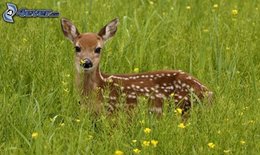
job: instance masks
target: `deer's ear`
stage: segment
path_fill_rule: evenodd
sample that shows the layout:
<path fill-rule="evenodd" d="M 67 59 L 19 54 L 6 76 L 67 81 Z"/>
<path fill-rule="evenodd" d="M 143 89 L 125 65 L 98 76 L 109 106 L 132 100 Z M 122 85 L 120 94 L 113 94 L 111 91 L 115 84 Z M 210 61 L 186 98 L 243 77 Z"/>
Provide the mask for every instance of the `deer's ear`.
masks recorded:
<path fill-rule="evenodd" d="M 76 37 L 80 34 L 77 29 L 73 24 L 73 23 L 68 20 L 69 19 L 63 18 L 61 20 L 61 24 L 62 30 L 65 36 L 73 43 L 75 42 Z"/>
<path fill-rule="evenodd" d="M 98 35 L 105 41 L 114 36 L 117 30 L 117 26 L 119 23 L 119 19 L 117 18 L 115 18 L 106 25 L 99 31 Z"/>

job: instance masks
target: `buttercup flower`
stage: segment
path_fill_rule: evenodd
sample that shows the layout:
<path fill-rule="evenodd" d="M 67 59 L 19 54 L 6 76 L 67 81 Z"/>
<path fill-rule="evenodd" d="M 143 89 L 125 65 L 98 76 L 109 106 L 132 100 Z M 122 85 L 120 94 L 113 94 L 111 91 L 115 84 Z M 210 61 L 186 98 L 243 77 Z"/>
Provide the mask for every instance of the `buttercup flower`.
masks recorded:
<path fill-rule="evenodd" d="M 137 73 L 139 73 L 139 68 L 134 68 L 134 72 Z"/>
<path fill-rule="evenodd" d="M 180 128 L 185 128 L 186 126 L 185 127 L 184 123 L 181 123 L 177 126 Z"/>
<path fill-rule="evenodd" d="M 32 138 L 35 139 L 37 138 L 39 134 L 37 133 L 39 132 L 33 132 L 32 134 Z"/>
<path fill-rule="evenodd" d="M 138 154 L 142 151 L 137 148 L 136 148 L 134 150 L 133 148 L 133 152 L 136 154 Z"/>
<path fill-rule="evenodd" d="M 178 108 L 177 107 L 176 111 L 178 114 L 182 114 L 182 109 Z"/>
<path fill-rule="evenodd" d="M 149 128 L 145 128 L 144 131 L 144 133 L 149 134 L 151 131 L 151 129 Z"/>
<path fill-rule="evenodd" d="M 124 153 L 122 151 L 118 150 L 116 150 L 114 154 L 115 155 L 123 155 Z"/>
<path fill-rule="evenodd" d="M 143 141 L 142 145 L 145 147 L 149 146 L 150 145 L 150 141 Z"/>
<path fill-rule="evenodd" d="M 157 140 L 151 140 L 151 144 L 155 147 L 157 146 L 158 142 Z"/>
<path fill-rule="evenodd" d="M 225 150 L 222 152 L 227 153 L 228 153 L 232 150 L 227 149 L 229 150 Z"/>
<path fill-rule="evenodd" d="M 244 145 L 246 143 L 243 139 L 242 141 L 241 139 L 240 144 Z"/>
<path fill-rule="evenodd" d="M 208 142 L 208 147 L 212 149 L 215 147 L 215 144 L 211 142 L 209 144 Z"/>
<path fill-rule="evenodd" d="M 232 15 L 236 16 L 237 14 L 238 16 L 238 10 L 237 9 L 233 9 L 232 11 Z"/>

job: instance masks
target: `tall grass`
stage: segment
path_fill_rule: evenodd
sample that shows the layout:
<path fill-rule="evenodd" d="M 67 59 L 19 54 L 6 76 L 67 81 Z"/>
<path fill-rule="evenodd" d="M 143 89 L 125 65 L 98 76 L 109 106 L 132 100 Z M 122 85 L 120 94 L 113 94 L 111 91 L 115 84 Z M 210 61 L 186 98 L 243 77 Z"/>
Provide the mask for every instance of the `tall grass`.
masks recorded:
<path fill-rule="evenodd" d="M 260 85 L 259 12 L 259 0 L 245 1 L 225 0 L 205 1 L 187 0 L 137 1 L 115 0 L 111 1 L 99 0 L 94 1 L 64 0 L 43 1 L 39 0 L 35 2 L 12 0 L 20 8 L 24 7 L 35 9 L 52 9 L 60 12 L 61 16 L 72 20 L 81 32 L 96 32 L 109 21 L 117 16 L 121 21 L 116 36 L 107 43 L 102 55 L 101 70 L 107 73 L 128 73 L 133 72 L 134 68 L 139 68 L 140 72 L 163 69 L 181 69 L 192 74 L 199 79 L 215 93 L 215 102 L 209 107 L 198 105 L 194 107 L 185 128 L 180 128 L 181 119 L 173 109 L 166 110 L 162 118 L 158 119 L 147 113 L 146 101 L 140 100 L 139 104 L 131 118 L 121 110 L 113 117 L 101 116 L 95 119 L 91 118 L 87 112 L 81 110 L 78 104 L 79 97 L 75 89 L 74 80 L 74 53 L 73 46 L 64 37 L 61 31 L 59 19 L 32 18 L 28 19 L 15 17 L 15 24 L 10 24 L 0 21 L 0 106 L 0 154 L 114 154 L 117 149 L 127 154 L 134 154 L 133 149 L 139 148 L 142 154 L 260 154 L 260 98 L 259 89 Z M 144 146 L 143 141 L 158 140 L 157 146 Z M 4 12 L 6 8 L 5 1 L 0 3 L 0 12 Z M 149 134 L 144 132 L 145 127 L 152 129 Z M 233 10 L 238 10 L 237 15 Z"/>

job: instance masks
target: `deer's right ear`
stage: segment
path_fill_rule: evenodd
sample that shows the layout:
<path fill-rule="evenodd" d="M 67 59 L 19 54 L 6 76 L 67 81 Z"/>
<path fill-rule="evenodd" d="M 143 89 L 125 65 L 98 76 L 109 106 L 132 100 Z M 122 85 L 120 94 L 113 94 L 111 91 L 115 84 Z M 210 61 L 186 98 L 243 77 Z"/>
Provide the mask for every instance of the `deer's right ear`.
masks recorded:
<path fill-rule="evenodd" d="M 119 19 L 117 18 L 115 18 L 115 19 L 111 21 L 100 30 L 98 34 L 101 38 L 102 37 L 103 40 L 105 41 L 114 36 L 117 30 L 117 27 L 119 23 Z"/>
<path fill-rule="evenodd" d="M 79 34 L 78 30 L 77 29 L 73 24 L 73 23 L 68 20 L 69 19 L 63 18 L 61 20 L 61 24 L 62 30 L 65 36 L 73 43 L 74 43 L 76 38 Z"/>

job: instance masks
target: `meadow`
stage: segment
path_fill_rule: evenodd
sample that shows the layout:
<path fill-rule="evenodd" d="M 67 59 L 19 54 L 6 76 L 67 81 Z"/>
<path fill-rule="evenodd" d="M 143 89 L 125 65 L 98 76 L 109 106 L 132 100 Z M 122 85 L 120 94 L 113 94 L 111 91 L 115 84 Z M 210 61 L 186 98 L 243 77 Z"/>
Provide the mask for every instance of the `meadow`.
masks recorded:
<path fill-rule="evenodd" d="M 163 69 L 180 69 L 191 74 L 199 79 L 214 92 L 215 96 L 214 102 L 210 106 L 202 104 L 194 106 L 187 121 L 184 125 L 178 112 L 169 108 L 165 102 L 164 114 L 160 119 L 148 114 L 145 100 L 140 100 L 138 106 L 130 117 L 121 109 L 114 117 L 108 117 L 104 115 L 94 119 L 85 111 L 81 110 L 78 103 L 79 96 L 75 88 L 74 48 L 71 44 L 63 35 L 60 24 L 60 18 L 26 18 L 14 17 L 15 23 L 11 24 L 0 20 L 0 154 L 84 154 L 121 155 L 136 154 L 153 155 L 190 154 L 197 155 L 220 154 L 233 154 L 260 155 L 260 149 L 260 46 L 259 38 L 260 32 L 259 13 L 260 5 L 259 0 L 242 1 L 230 0 L 213 0 L 209 1 L 187 0 L 142 0 L 138 1 L 118 0 L 91 0 L 87 1 L 73 0 L 58 0 L 48 1 L 38 0 L 31 2 L 24 0 L 12 0 L 19 8 L 42 9 L 50 9 L 60 12 L 60 17 L 65 17 L 71 20 L 76 25 L 80 32 L 97 32 L 108 22 L 116 17 L 121 21 L 116 36 L 108 41 L 102 55 L 101 70 L 106 73 L 130 73 L 136 71 L 142 72 Z M 7 0 L 0 1 L 0 13 L 5 12 Z"/>

